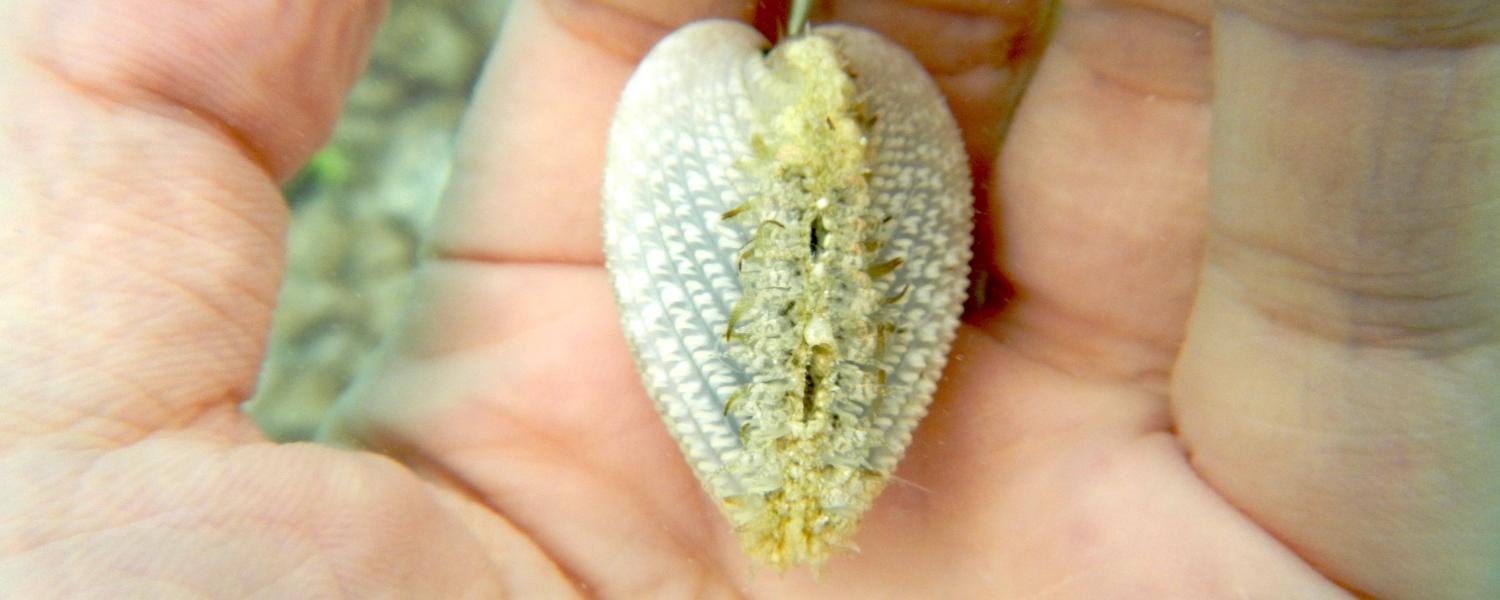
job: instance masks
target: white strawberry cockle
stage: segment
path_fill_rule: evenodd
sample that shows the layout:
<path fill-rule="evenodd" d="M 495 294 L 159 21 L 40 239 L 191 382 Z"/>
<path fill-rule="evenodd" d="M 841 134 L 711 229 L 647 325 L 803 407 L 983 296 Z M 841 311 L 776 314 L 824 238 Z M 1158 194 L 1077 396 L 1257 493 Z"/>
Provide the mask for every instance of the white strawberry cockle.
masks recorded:
<path fill-rule="evenodd" d="M 612 125 L 605 181 L 605 249 L 626 333 L 648 390 L 703 486 L 721 507 L 749 554 L 779 568 L 800 564 L 820 565 L 834 550 L 848 547 L 862 516 L 891 475 L 935 389 L 964 299 L 971 234 L 970 178 L 956 126 L 936 88 L 910 55 L 871 32 L 847 27 L 823 27 L 789 38 L 765 54 L 766 41 L 743 24 L 711 22 L 689 26 L 664 39 L 643 62 L 625 90 Z"/>

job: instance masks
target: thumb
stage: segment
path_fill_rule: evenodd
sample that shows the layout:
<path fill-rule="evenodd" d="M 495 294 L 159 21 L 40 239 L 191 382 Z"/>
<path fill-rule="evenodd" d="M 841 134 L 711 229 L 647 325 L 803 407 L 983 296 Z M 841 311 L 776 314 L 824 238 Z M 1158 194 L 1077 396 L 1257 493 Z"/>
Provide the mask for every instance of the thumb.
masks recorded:
<path fill-rule="evenodd" d="M 0 449 L 40 437 L 120 445 L 160 429 L 202 426 L 237 432 L 251 431 L 232 409 L 252 385 L 281 271 L 280 257 L 286 213 L 276 186 L 326 137 L 343 95 L 363 63 L 365 46 L 385 6 L 382 2 L 321 0 L 293 3 L 258 0 L 206 3 L 183 0 L 20 0 L 0 5 L 0 157 L 0 295 Z"/>

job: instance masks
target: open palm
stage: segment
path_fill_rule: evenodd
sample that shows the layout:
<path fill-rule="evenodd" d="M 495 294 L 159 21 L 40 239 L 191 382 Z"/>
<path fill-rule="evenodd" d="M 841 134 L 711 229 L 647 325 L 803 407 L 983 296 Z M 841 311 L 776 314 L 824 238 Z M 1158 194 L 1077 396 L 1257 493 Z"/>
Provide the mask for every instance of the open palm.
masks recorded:
<path fill-rule="evenodd" d="M 615 97 L 646 45 L 676 24 L 710 15 L 744 17 L 742 3 L 516 3 L 466 125 L 464 151 L 409 309 L 379 368 L 343 399 L 323 431 L 329 441 L 392 455 L 264 443 L 231 408 L 251 383 L 278 270 L 270 263 L 283 224 L 273 186 L 311 150 L 355 69 L 376 5 L 314 1 L 272 30 L 271 2 L 199 14 L 196 27 L 145 36 L 131 27 L 193 3 L 66 3 L 31 0 L 0 9 L 0 16 L 51 26 L 8 41 L 0 145 L 22 160 L 0 166 L 12 229 L 0 229 L 2 277 L 0 311 L 0 590 L 48 593 L 101 589 L 273 596 L 674 596 L 1215 598 L 1220 597 L 1480 597 L 1500 586 L 1500 457 L 1494 267 L 1481 260 L 1495 249 L 1500 61 L 1490 47 L 1500 16 L 1474 8 L 1473 27 L 1441 27 L 1442 8 L 1379 16 L 1374 0 L 1315 16 L 1269 2 L 1080 2 L 1070 5 L 997 160 L 992 154 L 1027 7 L 958 11 L 931 3 L 838 3 L 829 17 L 870 25 L 910 47 L 943 83 L 986 178 L 979 267 L 993 274 L 988 302 L 968 315 L 937 397 L 901 467 L 855 539 L 862 551 L 834 558 L 819 577 L 754 569 L 692 476 L 638 384 L 601 264 L 598 190 L 605 131 Z M 85 59 L 63 41 L 97 43 L 110 26 L 137 37 Z"/>

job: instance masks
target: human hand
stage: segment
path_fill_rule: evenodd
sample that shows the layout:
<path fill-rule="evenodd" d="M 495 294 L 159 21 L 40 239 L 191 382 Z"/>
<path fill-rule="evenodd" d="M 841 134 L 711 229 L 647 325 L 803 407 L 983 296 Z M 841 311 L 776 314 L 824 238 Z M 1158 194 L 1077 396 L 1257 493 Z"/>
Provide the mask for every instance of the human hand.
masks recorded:
<path fill-rule="evenodd" d="M 803 573 L 753 573 L 651 410 L 622 341 L 600 261 L 597 192 L 605 127 L 617 92 L 648 42 L 680 23 L 740 6 L 621 2 L 644 21 L 573 3 L 516 4 L 467 126 L 464 154 L 420 276 L 420 291 L 382 366 L 330 416 L 329 438 L 390 452 L 422 476 L 372 454 L 266 444 L 232 408 L 252 383 L 276 279 L 283 211 L 274 187 L 322 139 L 375 11 L 369 4 L 314 2 L 290 24 L 252 10 L 192 14 L 185 3 L 62 3 L 31 0 L 0 10 L 31 35 L 6 37 L 0 137 L 7 226 L 0 229 L 0 337 L 0 592 L 115 591 L 287 595 L 560 595 L 572 590 L 607 596 L 1342 597 L 1344 588 L 1387 597 L 1486 597 L 1500 584 L 1500 440 L 1496 440 L 1495 268 L 1486 261 L 1496 228 L 1496 59 L 1490 46 L 1500 14 L 1474 1 L 1470 31 L 1406 14 L 1345 26 L 1340 8 L 1389 4 L 1344 0 L 1313 16 L 1273 3 L 1081 3 L 1071 7 L 1016 119 L 981 208 L 995 234 L 986 265 L 1016 289 L 1013 301 L 971 313 L 936 401 L 903 465 L 856 538 L 863 552 L 831 560 L 820 582 Z M 865 23 L 911 46 L 946 86 L 978 152 L 997 116 L 1000 73 L 971 49 L 994 47 L 999 19 L 853 2 L 837 17 Z M 1211 145 L 1207 21 L 1215 24 Z M 1402 24 L 1380 44 L 1348 42 Z"/>

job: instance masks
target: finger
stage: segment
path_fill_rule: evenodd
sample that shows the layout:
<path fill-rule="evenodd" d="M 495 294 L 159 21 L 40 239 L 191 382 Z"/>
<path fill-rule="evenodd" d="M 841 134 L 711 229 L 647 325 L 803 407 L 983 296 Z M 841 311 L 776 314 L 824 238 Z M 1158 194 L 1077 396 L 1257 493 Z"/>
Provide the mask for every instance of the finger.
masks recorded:
<path fill-rule="evenodd" d="M 1376 597 L 1493 597 L 1500 593 L 1500 397 L 1500 262 L 1500 119 L 1500 10 L 1493 2 L 1342 2 L 1302 3 L 1226 1 L 1216 14 L 1214 161 L 1210 241 L 1188 339 L 1173 385 L 1178 423 L 1200 473 L 1241 508 L 1338 581 Z"/>
<path fill-rule="evenodd" d="M 214 422 L 221 430 L 250 431 L 233 410 L 253 384 L 278 280 L 285 210 L 276 185 L 322 141 L 346 89 L 362 62 L 363 48 L 382 10 L 381 2 L 304 2 L 68 1 L 24 0 L 0 5 L 0 172 L 0 386 L 0 447 L 39 437 L 115 444 L 195 422 Z"/>
<path fill-rule="evenodd" d="M 435 255 L 490 260 L 603 264 L 599 201 L 606 133 L 616 100 L 634 66 L 655 41 L 682 23 L 711 17 L 749 19 L 749 3 L 732 0 L 700 0 L 689 2 L 650 2 L 643 0 L 557 0 L 517 2 L 512 6 L 499 43 L 486 66 L 463 127 L 450 186 L 428 244 Z"/>
<path fill-rule="evenodd" d="M 1077 377 L 1132 386 L 1156 397 L 1164 397 L 1167 377 L 1183 334 L 1199 260 L 1206 189 L 1209 79 L 1208 1 L 1164 0 L 1120 1 L 1094 0 L 1066 4 L 1052 43 L 1027 92 L 997 163 L 991 209 L 986 215 L 998 238 L 992 259 L 1017 292 L 1015 300 L 1000 313 L 979 323 L 1024 355 Z"/>

